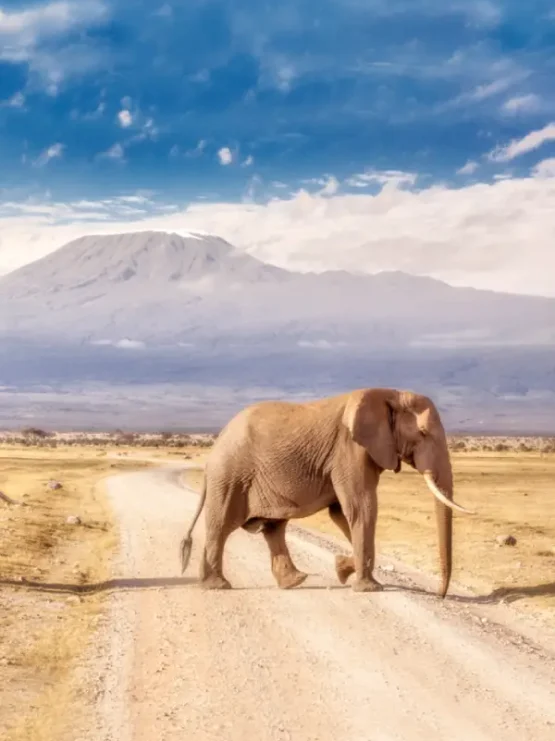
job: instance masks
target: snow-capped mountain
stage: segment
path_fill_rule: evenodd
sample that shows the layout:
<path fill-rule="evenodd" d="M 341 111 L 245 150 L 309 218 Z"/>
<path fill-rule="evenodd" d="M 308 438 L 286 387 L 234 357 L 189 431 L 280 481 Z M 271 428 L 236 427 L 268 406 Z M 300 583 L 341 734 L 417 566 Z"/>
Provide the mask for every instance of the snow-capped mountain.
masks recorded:
<path fill-rule="evenodd" d="M 452 428 L 555 430 L 555 299 L 505 294 L 454 287 L 430 278 L 391 271 L 372 275 L 339 272 L 299 274 L 266 264 L 212 235 L 141 232 L 79 239 L 0 279 L 0 424 L 18 424 L 21 415 L 49 424 L 54 419 L 85 426 L 98 418 L 101 427 L 108 415 L 118 424 L 127 419 L 138 426 L 148 408 L 148 425 L 180 426 L 185 415 L 188 424 L 223 423 L 233 411 L 251 399 L 292 395 L 311 396 L 359 386 L 384 385 L 411 388 L 434 395 Z"/>
<path fill-rule="evenodd" d="M 319 274 L 296 274 L 261 262 L 217 237 L 194 234 L 184 237 L 173 234 L 145 232 L 119 235 L 84 237 L 68 244 L 61 249 L 0 279 L 0 332 L 27 337 L 52 337 L 91 342 L 143 342 L 151 345 L 227 341 L 294 343 L 320 349 L 347 344 L 390 346 L 485 346 L 512 344 L 555 344 L 555 299 L 510 295 L 452 287 L 437 280 L 395 272 L 356 276 L 342 271 Z"/>

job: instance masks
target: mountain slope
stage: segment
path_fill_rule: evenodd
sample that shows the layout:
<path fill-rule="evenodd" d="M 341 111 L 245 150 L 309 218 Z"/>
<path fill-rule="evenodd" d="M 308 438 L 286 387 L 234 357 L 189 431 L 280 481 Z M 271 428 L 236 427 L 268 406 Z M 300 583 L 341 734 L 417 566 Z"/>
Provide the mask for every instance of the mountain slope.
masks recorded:
<path fill-rule="evenodd" d="M 375 275 L 354 275 L 344 272 L 298 274 L 268 265 L 238 250 L 218 237 L 191 234 L 187 237 L 157 232 L 84 237 L 0 279 L 0 331 L 6 335 L 31 338 L 61 337 L 74 341 L 119 343 L 123 338 L 152 345 L 179 343 L 244 342 L 329 349 L 347 344 L 371 347 L 426 346 L 483 346 L 515 344 L 555 344 L 555 299 L 509 295 L 452 287 L 433 279 L 394 272 Z"/>

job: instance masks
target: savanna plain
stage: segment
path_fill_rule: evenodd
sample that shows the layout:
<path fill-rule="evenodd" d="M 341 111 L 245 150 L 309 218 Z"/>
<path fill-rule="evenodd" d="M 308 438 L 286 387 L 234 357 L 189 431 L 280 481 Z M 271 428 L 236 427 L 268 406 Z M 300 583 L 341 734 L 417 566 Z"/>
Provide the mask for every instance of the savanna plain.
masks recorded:
<path fill-rule="evenodd" d="M 94 654 L 110 619 L 112 596 L 131 588 L 148 593 L 194 589 L 180 579 L 176 540 L 170 544 L 176 563 L 165 579 L 126 572 L 130 564 L 121 560 L 122 524 L 109 493 L 109 481 L 170 467 L 181 485 L 198 491 L 204 462 L 212 443 L 212 436 L 115 434 L 97 435 L 67 435 L 31 430 L 0 437 L 0 737 L 9 741 L 56 741 L 118 738 L 118 731 L 91 732 L 102 703 L 101 677 L 94 675 Z M 464 607 L 481 628 L 492 626 L 497 618 L 472 614 L 475 606 L 502 606 L 510 615 L 511 631 L 535 650 L 528 627 L 533 626 L 536 638 L 555 626 L 555 442 L 544 438 L 465 438 L 450 438 L 457 501 L 477 511 L 476 516 L 455 516 L 453 588 Z M 399 475 L 384 474 L 380 484 L 377 541 L 381 565 L 380 580 L 387 585 L 406 573 L 433 600 L 438 573 L 437 542 L 433 502 L 419 475 L 404 469 Z M 297 527 L 346 546 L 326 512 L 296 522 Z M 220 727 L 218 732 L 197 731 L 197 738 L 236 738 Z M 162 540 L 169 538 L 160 523 L 147 537 Z M 316 735 L 287 736 L 284 731 L 268 738 L 321 738 Z M 168 710 L 163 721 L 171 727 L 174 711 Z M 206 595 L 212 602 L 223 596 Z M 268 581 L 267 591 L 278 589 Z M 129 738 L 150 737 L 134 733 Z"/>

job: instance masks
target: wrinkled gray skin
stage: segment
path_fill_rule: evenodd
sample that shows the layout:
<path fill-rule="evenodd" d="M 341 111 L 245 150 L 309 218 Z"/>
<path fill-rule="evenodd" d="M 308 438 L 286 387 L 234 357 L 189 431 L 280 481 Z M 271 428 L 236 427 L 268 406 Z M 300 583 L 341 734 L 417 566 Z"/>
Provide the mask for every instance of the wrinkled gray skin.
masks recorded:
<path fill-rule="evenodd" d="M 201 583 L 206 589 L 231 588 L 222 571 L 224 544 L 232 532 L 241 527 L 251 533 L 262 532 L 270 551 L 272 572 L 279 587 L 290 588 L 301 584 L 307 576 L 295 567 L 286 544 L 285 531 L 289 519 L 307 517 L 327 507 L 332 519 L 352 545 L 353 555 L 336 557 L 336 572 L 342 584 L 354 573 L 353 590 L 358 591 L 378 591 L 383 588 L 374 578 L 375 532 L 378 509 L 377 488 L 382 470 L 399 471 L 403 461 L 424 475 L 436 501 L 442 583 L 440 593 L 443 598 L 449 586 L 452 564 L 452 509 L 463 509 L 453 503 L 453 479 L 445 432 L 439 415 L 432 401 L 422 395 L 390 389 L 365 389 L 308 403 L 264 402 L 247 407 L 230 421 L 216 440 L 206 465 L 204 487 L 197 512 L 181 545 L 182 571 L 188 566 L 192 544 L 192 532 L 204 505 L 206 522 L 206 540 L 201 565 Z"/>

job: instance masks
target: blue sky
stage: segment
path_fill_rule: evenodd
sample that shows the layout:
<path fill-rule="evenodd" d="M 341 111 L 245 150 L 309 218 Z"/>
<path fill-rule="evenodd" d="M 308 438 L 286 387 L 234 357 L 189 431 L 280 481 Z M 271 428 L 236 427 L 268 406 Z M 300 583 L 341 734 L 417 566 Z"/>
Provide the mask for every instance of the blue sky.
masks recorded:
<path fill-rule="evenodd" d="M 241 198 L 254 171 L 265 181 L 278 180 L 293 185 L 331 172 L 339 179 L 368 168 L 416 172 L 431 180 L 465 181 L 456 171 L 467 163 L 555 118 L 555 13 L 552 2 L 535 2 L 533 14 L 524 3 L 481 0 L 281 0 L 152 2 L 112 0 L 38 3 L 1 0 L 0 35 L 0 108 L 2 188 L 47 189 L 55 196 L 95 197 L 141 187 L 187 198 L 218 193 L 222 198 Z M 228 147 L 233 163 L 222 167 L 217 152 Z M 486 161 L 481 177 L 491 177 L 502 168 Z M 512 171 L 531 166 L 533 155 L 513 163 Z"/>
<path fill-rule="evenodd" d="M 0 1 L 0 204 L 92 202 L 140 194 L 150 213 L 166 204 L 267 202 L 270 198 L 291 198 L 301 190 L 331 197 L 350 193 L 376 195 L 388 184 L 414 191 L 439 187 L 463 189 L 475 184 L 527 178 L 542 161 L 550 173 L 555 155 L 555 37 L 555 11 L 552 1 L 535 0 L 532 11 L 522 0 L 259 0 L 65 0 L 50 2 Z"/>

